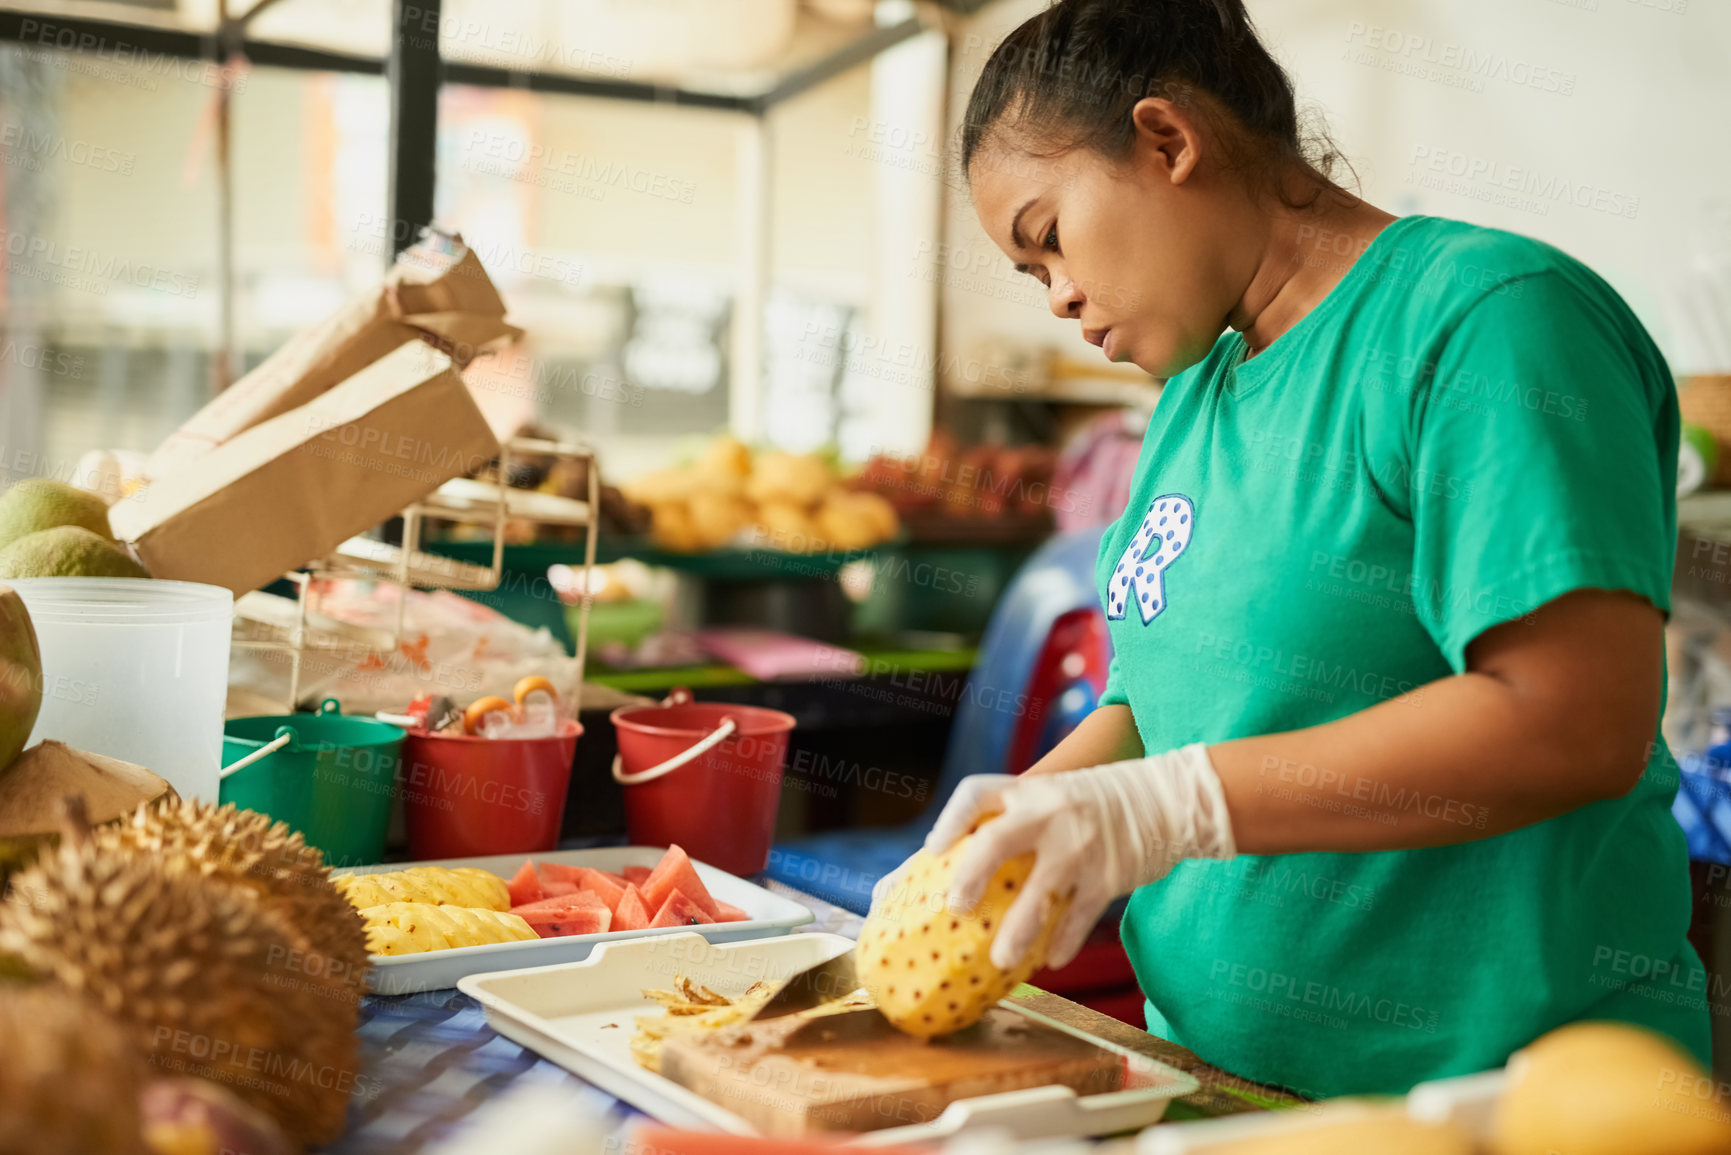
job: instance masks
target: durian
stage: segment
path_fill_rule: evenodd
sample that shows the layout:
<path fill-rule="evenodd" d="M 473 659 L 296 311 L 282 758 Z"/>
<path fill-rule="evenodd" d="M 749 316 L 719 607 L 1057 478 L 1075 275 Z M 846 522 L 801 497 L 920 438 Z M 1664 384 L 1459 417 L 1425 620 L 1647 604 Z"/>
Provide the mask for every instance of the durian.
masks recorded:
<path fill-rule="evenodd" d="M 301 936 L 251 892 L 203 875 L 167 872 L 146 856 L 93 843 L 87 829 L 69 828 L 56 850 L 13 878 L 11 896 L 0 907 L 0 953 L 12 953 L 34 974 L 88 1000 L 95 1009 L 126 1028 L 157 1074 L 185 1074 L 218 1082 L 274 1118 L 297 1145 L 329 1142 L 341 1132 L 350 1095 L 355 1088 L 357 1006 L 340 982 L 296 965 Z"/>
<path fill-rule="evenodd" d="M 286 919 L 305 938 L 305 956 L 297 965 L 306 970 L 321 971 L 346 984 L 357 998 L 363 993 L 370 960 L 363 920 L 331 880 L 320 851 L 307 845 L 302 835 L 258 812 L 192 800 L 177 801 L 137 809 L 128 822 L 100 829 L 93 836 L 102 847 L 139 850 L 156 859 L 166 872 L 196 874 L 241 886 L 255 895 L 258 901 Z"/>
<path fill-rule="evenodd" d="M 144 1155 L 138 1096 L 143 1079 L 142 1066 L 126 1032 L 108 1017 L 74 995 L 52 987 L 11 983 L 0 986 L 0 1103 L 0 1155 Z"/>

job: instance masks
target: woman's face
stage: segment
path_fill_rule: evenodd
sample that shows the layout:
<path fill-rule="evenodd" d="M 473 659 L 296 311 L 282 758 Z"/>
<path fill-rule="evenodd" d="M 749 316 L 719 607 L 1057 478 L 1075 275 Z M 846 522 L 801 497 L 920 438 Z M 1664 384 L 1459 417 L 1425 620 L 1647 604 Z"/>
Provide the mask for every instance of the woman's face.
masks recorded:
<path fill-rule="evenodd" d="M 1081 147 L 1054 156 L 1019 146 L 1015 129 L 994 132 L 970 163 L 969 178 L 978 217 L 989 235 L 1014 263 L 1046 285 L 1052 313 L 1079 321 L 1085 337 L 1114 362 L 1130 362 L 1157 377 L 1168 377 L 1202 360 L 1223 330 L 1256 270 L 1259 227 L 1249 199 L 1204 156 L 1206 141 L 1198 119 L 1158 97 L 1136 105 L 1137 132 L 1130 154 L 1118 162 Z"/>

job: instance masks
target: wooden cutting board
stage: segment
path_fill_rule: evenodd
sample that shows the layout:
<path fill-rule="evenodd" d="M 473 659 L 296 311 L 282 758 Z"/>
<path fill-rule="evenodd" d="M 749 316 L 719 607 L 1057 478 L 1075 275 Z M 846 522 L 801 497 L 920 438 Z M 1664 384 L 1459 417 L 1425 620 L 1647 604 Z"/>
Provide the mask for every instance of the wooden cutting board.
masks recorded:
<path fill-rule="evenodd" d="M 1124 1084 L 1124 1056 L 1003 1007 L 993 1007 L 979 1024 L 927 1042 L 899 1032 L 873 1008 L 818 1016 L 799 1015 L 733 1027 L 703 1035 L 669 1037 L 660 1058 L 661 1074 L 743 1117 L 768 1136 L 795 1137 L 817 1132 L 858 1132 L 930 1122 L 958 1099 L 1054 1084 L 1071 1087 L 1080 1096 L 1116 1091 Z"/>

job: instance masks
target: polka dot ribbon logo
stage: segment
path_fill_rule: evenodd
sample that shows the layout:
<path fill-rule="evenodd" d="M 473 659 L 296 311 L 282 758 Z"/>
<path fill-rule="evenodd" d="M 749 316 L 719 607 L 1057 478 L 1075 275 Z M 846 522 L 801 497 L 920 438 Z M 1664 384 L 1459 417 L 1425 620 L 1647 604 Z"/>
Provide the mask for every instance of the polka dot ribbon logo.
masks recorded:
<path fill-rule="evenodd" d="M 1120 559 L 1108 585 L 1108 618 L 1115 621 L 1126 618 L 1129 604 L 1134 603 L 1145 625 L 1152 622 L 1168 605 L 1163 572 L 1180 557 L 1189 545 L 1194 521 L 1192 500 L 1180 494 L 1167 494 L 1155 498 L 1136 535 Z"/>

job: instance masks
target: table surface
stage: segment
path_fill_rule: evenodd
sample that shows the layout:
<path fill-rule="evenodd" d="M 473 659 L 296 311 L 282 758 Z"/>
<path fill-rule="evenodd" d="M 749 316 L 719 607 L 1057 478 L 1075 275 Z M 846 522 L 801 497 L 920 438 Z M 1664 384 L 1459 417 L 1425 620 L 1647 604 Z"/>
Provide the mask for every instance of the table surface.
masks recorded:
<path fill-rule="evenodd" d="M 642 1114 L 491 1029 L 479 1004 L 454 989 L 399 996 L 367 996 L 360 1011 L 361 1073 L 345 1136 L 322 1150 L 331 1155 L 411 1155 L 454 1133 L 474 1110 L 504 1090 L 533 1082 L 557 1086 L 589 1099 L 618 1129 Z M 1055 995 L 1024 986 L 1011 998 L 1034 1010 L 1194 1075 L 1203 1085 L 1197 1093 L 1173 1102 L 1167 1119 L 1211 1117 L 1289 1104 L 1297 1101 L 1278 1089 L 1257 1085 L 1207 1065 L 1187 1050 Z M 772 881 L 756 881 L 811 908 L 816 919 L 795 933 L 827 931 L 857 938 L 861 917 Z"/>

